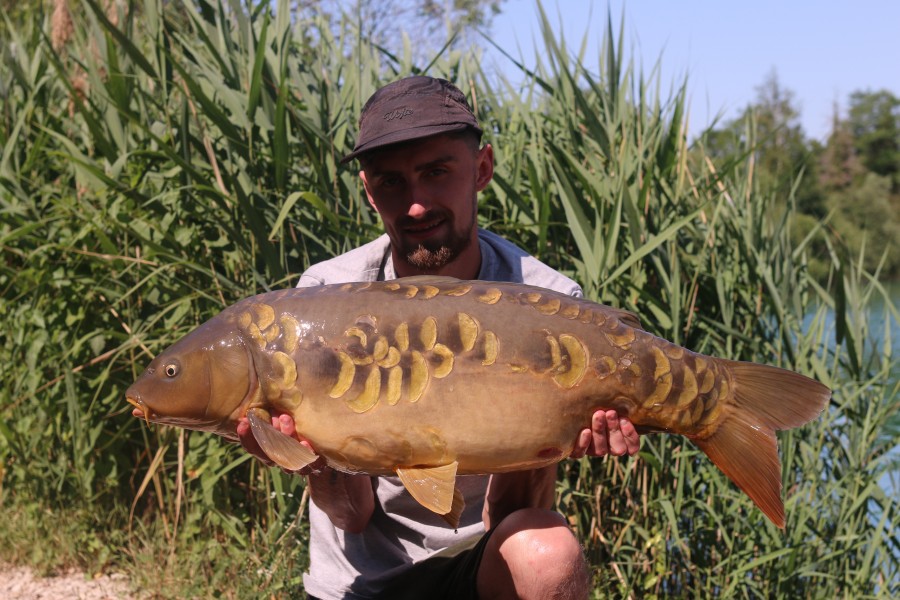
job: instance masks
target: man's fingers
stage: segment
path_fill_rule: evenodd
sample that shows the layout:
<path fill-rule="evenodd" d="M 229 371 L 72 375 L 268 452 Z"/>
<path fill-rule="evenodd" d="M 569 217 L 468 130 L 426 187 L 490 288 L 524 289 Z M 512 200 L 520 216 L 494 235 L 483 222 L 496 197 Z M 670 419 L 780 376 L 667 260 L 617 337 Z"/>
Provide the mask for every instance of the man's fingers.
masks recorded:
<path fill-rule="evenodd" d="M 620 418 L 615 410 L 598 410 L 592 415 L 591 428 L 581 431 L 571 454 L 571 458 L 580 458 L 585 455 L 601 457 L 611 454 L 617 456 L 636 454 L 640 448 L 640 438 L 635 427 L 627 417 Z"/>
<path fill-rule="evenodd" d="M 277 416 L 278 424 L 275 426 L 284 434 L 293 437 L 297 437 L 296 432 L 295 423 L 291 415 L 284 413 Z"/>
<path fill-rule="evenodd" d="M 609 443 L 609 452 L 614 455 L 619 456 L 625 454 L 628 449 L 620 425 L 620 421 L 618 415 L 615 411 L 606 411 L 607 434 Z"/>
<path fill-rule="evenodd" d="M 640 437 L 635 427 L 631 421 L 626 418 L 622 418 L 620 421 L 620 427 L 626 446 L 628 455 L 634 455 L 640 450 Z"/>
<path fill-rule="evenodd" d="M 240 443 L 244 449 L 268 466 L 273 466 L 274 462 L 269 459 L 260 447 L 252 433 L 250 424 L 248 419 L 245 417 L 240 419 L 237 425 L 236 430 Z"/>
<path fill-rule="evenodd" d="M 590 429 L 583 429 L 580 433 L 575 446 L 570 456 L 570 458 L 578 459 L 583 457 L 591 448 L 592 434 Z"/>
<path fill-rule="evenodd" d="M 603 411 L 596 411 L 592 418 L 592 427 L 593 455 L 602 457 L 609 453 L 609 443 L 607 421 L 607 414 Z"/>

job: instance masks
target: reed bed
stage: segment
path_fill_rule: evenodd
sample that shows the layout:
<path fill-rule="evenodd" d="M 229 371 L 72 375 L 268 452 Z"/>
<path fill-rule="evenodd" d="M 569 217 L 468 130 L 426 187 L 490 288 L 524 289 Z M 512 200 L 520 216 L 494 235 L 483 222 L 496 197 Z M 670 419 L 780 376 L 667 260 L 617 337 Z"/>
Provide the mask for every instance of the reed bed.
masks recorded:
<path fill-rule="evenodd" d="M 288 2 L 243 4 L 233 0 L 146 0 L 125 4 L 73 0 L 26 27 L 7 26 L 10 38 L 3 46 L 0 124 L 0 365 L 0 502 L 6 517 L 0 527 L 0 556 L 51 569 L 67 565 L 128 571 L 137 587 L 158 597 L 300 595 L 307 532 L 303 481 L 265 468 L 219 438 L 164 427 L 150 428 L 129 416 L 122 392 L 154 354 L 228 304 L 252 293 L 289 286 L 306 266 L 370 240 L 381 232 L 353 171 L 337 163 L 351 145 L 361 104 L 381 83 L 419 71 L 452 79 L 473 98 L 497 156 L 495 181 L 481 198 L 481 221 L 580 281 L 591 298 L 639 313 L 647 329 L 702 353 L 785 366 L 815 377 L 835 390 L 831 406 L 814 424 L 780 435 L 788 525 L 779 531 L 687 441 L 647 435 L 637 458 L 569 461 L 559 466 L 558 505 L 586 545 L 598 597 L 806 597 L 887 598 L 900 592 L 900 510 L 885 481 L 897 472 L 898 358 L 891 353 L 890 327 L 900 316 L 888 300 L 883 316 L 866 310 L 873 298 L 888 295 L 880 280 L 833 247 L 829 278 L 819 282 L 808 271 L 804 245 L 790 242 L 793 200 L 759 188 L 749 151 L 715 167 L 699 143 L 686 143 L 687 82 L 666 93 L 654 73 L 640 74 L 626 56 L 623 29 L 610 23 L 597 74 L 586 69 L 587 56 L 543 27 L 545 53 L 519 84 L 480 68 L 476 53 L 443 50 L 424 66 L 360 40 L 349 17 L 337 23 L 289 9 Z"/>

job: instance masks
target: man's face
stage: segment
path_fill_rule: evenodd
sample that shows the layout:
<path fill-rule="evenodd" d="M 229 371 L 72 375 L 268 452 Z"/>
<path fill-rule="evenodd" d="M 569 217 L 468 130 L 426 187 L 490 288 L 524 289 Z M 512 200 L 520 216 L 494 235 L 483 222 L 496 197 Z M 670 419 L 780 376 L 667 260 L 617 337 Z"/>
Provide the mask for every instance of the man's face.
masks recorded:
<path fill-rule="evenodd" d="M 479 150 L 472 140 L 446 135 L 439 135 L 386 148 L 366 157 L 361 174 L 369 201 L 382 218 L 396 256 L 410 267 L 409 272 L 437 273 L 457 258 L 466 256 L 477 242 L 476 229 L 477 194 L 487 186 L 493 174 L 493 154 L 489 144 Z"/>

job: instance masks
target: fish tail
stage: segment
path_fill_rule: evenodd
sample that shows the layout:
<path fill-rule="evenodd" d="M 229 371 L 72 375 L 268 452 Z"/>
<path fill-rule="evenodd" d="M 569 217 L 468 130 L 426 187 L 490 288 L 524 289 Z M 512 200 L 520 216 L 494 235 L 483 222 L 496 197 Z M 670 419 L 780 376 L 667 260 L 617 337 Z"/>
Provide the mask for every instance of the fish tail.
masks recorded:
<path fill-rule="evenodd" d="M 782 478 L 775 431 L 801 426 L 819 415 L 831 397 L 830 389 L 818 382 L 788 370 L 751 363 L 720 360 L 719 364 L 732 374 L 732 397 L 728 403 L 728 409 L 723 411 L 720 423 L 712 425 L 713 432 L 709 435 L 694 437 L 693 440 L 707 455 L 738 487 L 744 491 L 774 524 L 783 529 L 785 525 L 785 516 L 782 498 Z"/>

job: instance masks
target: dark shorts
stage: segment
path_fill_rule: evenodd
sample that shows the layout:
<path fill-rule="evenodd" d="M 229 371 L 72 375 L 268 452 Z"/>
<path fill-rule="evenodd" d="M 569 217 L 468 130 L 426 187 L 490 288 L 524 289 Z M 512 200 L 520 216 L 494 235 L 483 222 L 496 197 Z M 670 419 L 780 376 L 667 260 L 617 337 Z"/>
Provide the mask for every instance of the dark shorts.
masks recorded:
<path fill-rule="evenodd" d="M 487 532 L 473 545 L 465 545 L 461 547 L 452 547 L 430 558 L 415 565 L 389 582 L 386 588 L 374 598 L 388 600 L 477 600 L 477 575 L 481 560 L 491 532 Z"/>

